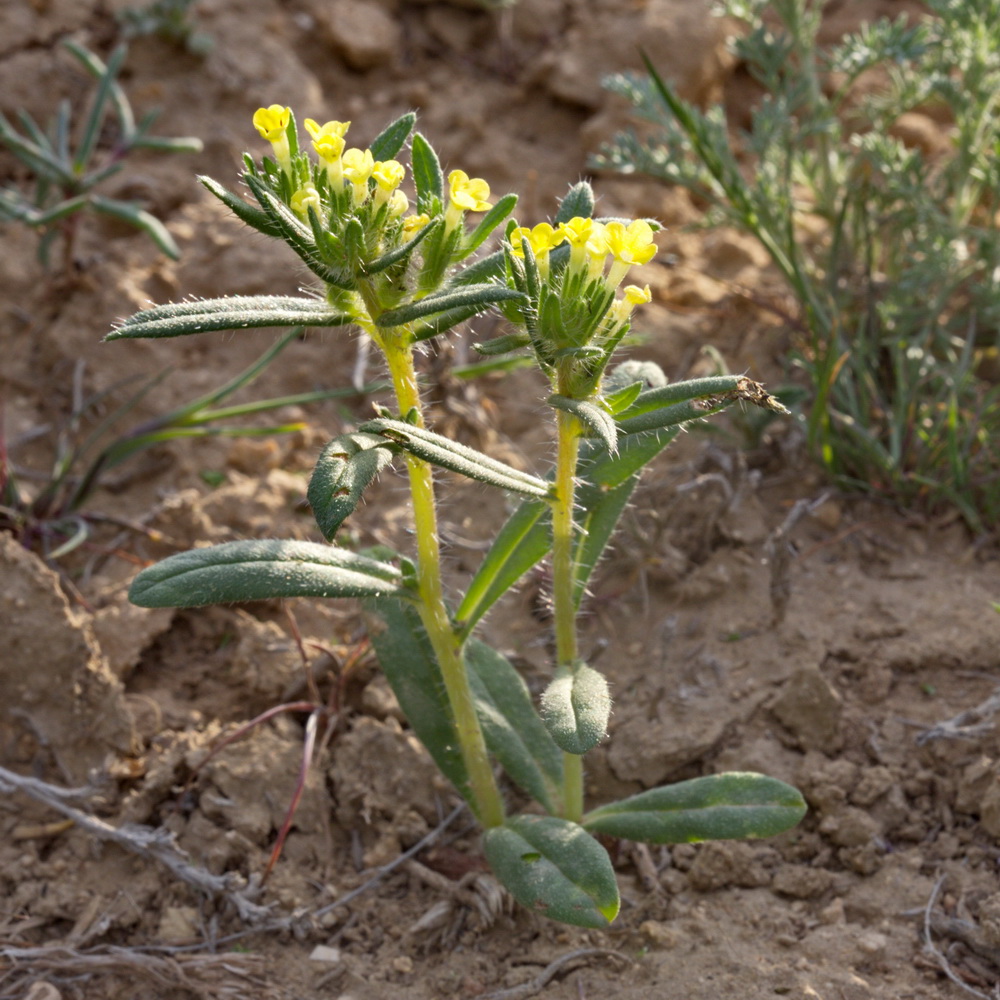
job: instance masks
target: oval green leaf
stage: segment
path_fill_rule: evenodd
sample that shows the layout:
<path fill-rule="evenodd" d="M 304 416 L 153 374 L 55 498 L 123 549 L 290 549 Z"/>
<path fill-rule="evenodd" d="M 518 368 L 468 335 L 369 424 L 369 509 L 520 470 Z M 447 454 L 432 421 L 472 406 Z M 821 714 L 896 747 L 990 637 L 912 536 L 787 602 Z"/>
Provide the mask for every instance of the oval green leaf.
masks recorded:
<path fill-rule="evenodd" d="M 577 661 L 574 665 L 560 667 L 555 677 L 543 693 L 541 699 L 541 712 L 546 727 L 554 742 L 567 753 L 584 755 L 605 737 L 611 709 L 611 699 L 606 677 L 582 661 Z"/>
<path fill-rule="evenodd" d="M 580 825 L 555 817 L 521 815 L 509 818 L 503 825 L 486 830 L 483 840 L 486 857 L 495 875 L 519 902 L 528 909 L 567 924 L 592 928 L 605 928 L 617 915 L 620 905 L 617 883 L 608 853 Z"/>
<path fill-rule="evenodd" d="M 343 522 L 356 508 L 364 491 L 392 459 L 395 446 L 376 434 L 353 433 L 340 436 L 327 444 L 316 463 L 307 492 L 307 498 L 319 527 L 325 538 L 331 540 Z"/>

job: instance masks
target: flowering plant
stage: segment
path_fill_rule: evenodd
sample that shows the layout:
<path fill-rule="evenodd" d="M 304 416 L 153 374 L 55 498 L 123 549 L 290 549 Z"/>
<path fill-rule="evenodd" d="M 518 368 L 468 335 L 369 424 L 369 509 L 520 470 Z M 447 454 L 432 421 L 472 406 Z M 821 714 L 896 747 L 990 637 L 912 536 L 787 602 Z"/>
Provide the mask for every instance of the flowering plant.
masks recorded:
<path fill-rule="evenodd" d="M 487 182 L 455 169 L 445 178 L 436 154 L 408 114 L 393 122 L 364 150 L 346 146 L 349 123 L 305 121 L 315 158 L 300 147 L 291 109 L 276 105 L 257 111 L 253 122 L 274 153 L 259 163 L 247 155 L 243 178 L 257 204 L 250 204 L 207 177 L 201 181 L 249 226 L 285 241 L 321 283 L 317 296 L 253 296 L 184 302 L 146 310 L 123 322 L 108 339 L 176 336 L 207 331 L 261 327 L 359 327 L 381 351 L 395 390 L 396 406 L 329 442 L 318 458 L 307 495 L 325 542 L 246 539 L 180 553 L 142 571 L 131 586 L 131 599 L 142 606 L 190 606 L 278 597 L 361 597 L 369 617 L 371 641 L 410 725 L 482 824 L 486 857 L 498 878 L 523 905 L 566 923 L 603 928 L 618 912 L 619 896 L 611 860 L 594 833 L 659 843 L 771 835 L 797 823 L 806 808 L 797 790 L 760 774 L 713 774 L 584 811 L 582 756 L 605 737 L 611 702 L 607 680 L 579 657 L 575 621 L 586 586 L 645 465 L 667 446 L 684 423 L 718 411 L 738 399 L 781 409 L 759 385 L 737 375 L 670 384 L 655 366 L 607 368 L 637 305 L 649 300 L 649 289 L 631 285 L 617 293 L 630 268 L 655 254 L 653 222 L 593 219 L 593 194 L 586 183 L 571 188 L 554 221 L 527 229 L 510 218 L 517 200 L 509 194 L 493 203 Z M 425 424 L 414 354 L 422 344 L 489 308 L 504 314 L 513 331 L 477 346 L 486 356 L 529 352 L 549 381 L 558 458 L 550 478 L 523 471 L 433 432 Z M 457 605 L 448 602 L 441 564 L 432 466 L 444 468 L 521 497 Z M 550 552 L 556 654 L 552 678 L 536 710 L 524 680 L 505 657 L 472 634 L 498 599 Z M 415 532 L 415 559 L 383 549 L 360 554 L 333 543 L 337 531 L 379 472 L 398 457 L 407 464 Z M 509 815 L 493 763 L 538 804 L 539 812 Z M 415 206 L 401 188 L 407 170 L 397 159 L 408 140 Z M 501 248 L 477 256 L 487 239 L 506 222 Z"/>

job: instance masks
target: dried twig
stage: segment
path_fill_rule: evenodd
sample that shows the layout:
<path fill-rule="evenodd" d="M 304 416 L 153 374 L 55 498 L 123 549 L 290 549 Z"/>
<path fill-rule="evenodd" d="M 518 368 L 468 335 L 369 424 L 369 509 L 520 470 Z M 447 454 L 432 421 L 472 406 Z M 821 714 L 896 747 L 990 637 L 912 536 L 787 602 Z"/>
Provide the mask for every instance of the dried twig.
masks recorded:
<path fill-rule="evenodd" d="M 778 626 L 784 621 L 791 593 L 790 568 L 793 551 L 789 543 L 789 536 L 797 523 L 805 515 L 812 512 L 822 505 L 829 497 L 828 492 L 813 500 L 801 499 L 795 503 L 779 526 L 770 533 L 765 544 L 765 552 L 770 565 L 770 595 L 772 606 L 773 623 Z"/>
<path fill-rule="evenodd" d="M 160 956 L 144 953 L 140 950 L 114 946 L 79 949 L 58 944 L 35 947 L 3 947 L 0 956 L 8 967 L 0 980 L 0 1000 L 12 1000 L 24 997 L 24 978 L 42 976 L 54 983 L 70 976 L 74 979 L 95 975 L 115 974 L 152 981 L 162 986 L 186 989 L 206 998 L 244 997 L 248 985 L 265 986 L 257 977 L 265 970 L 265 959 L 259 955 L 243 954 Z"/>
<path fill-rule="evenodd" d="M 74 821 L 77 826 L 100 839 L 112 842 L 129 852 L 160 863 L 179 879 L 212 897 L 221 896 L 230 901 L 245 922 L 259 924 L 271 917 L 271 907 L 257 905 L 250 896 L 258 891 L 255 887 L 240 884 L 241 878 L 233 872 L 218 876 L 189 863 L 174 842 L 174 835 L 165 829 L 130 823 L 117 828 L 91 814 L 73 806 L 68 803 L 85 795 L 85 789 L 66 790 L 0 767 L 0 791 L 7 793 L 20 791 Z"/>
<path fill-rule="evenodd" d="M 458 805 L 440 824 L 414 845 L 391 862 L 377 869 L 368 881 L 335 901 L 322 907 L 313 914 L 316 919 L 349 902 L 371 889 L 383 879 L 430 845 L 465 809 L 464 801 Z"/>
<path fill-rule="evenodd" d="M 989 733 L 994 727 L 993 717 L 1000 709 L 1000 689 L 977 706 L 962 712 L 948 720 L 938 723 L 916 737 L 916 744 L 923 745 L 935 739 L 974 739 Z"/>
<path fill-rule="evenodd" d="M 603 957 L 614 958 L 628 965 L 629 959 L 622 953 L 611 949 L 597 948 L 590 948 L 576 950 L 565 954 L 556 959 L 531 980 L 517 986 L 482 995 L 480 1000 L 524 1000 L 537 994 L 557 975 L 565 970 L 567 966 L 581 960 Z"/>
<path fill-rule="evenodd" d="M 941 876 L 935 884 L 924 910 L 924 951 L 937 962 L 940 969 L 952 982 L 970 994 L 983 1000 L 996 1000 L 996 993 L 992 996 L 974 988 L 966 983 L 952 970 L 947 958 L 934 943 L 932 935 L 933 915 L 932 911 L 945 880 L 946 876 Z"/>

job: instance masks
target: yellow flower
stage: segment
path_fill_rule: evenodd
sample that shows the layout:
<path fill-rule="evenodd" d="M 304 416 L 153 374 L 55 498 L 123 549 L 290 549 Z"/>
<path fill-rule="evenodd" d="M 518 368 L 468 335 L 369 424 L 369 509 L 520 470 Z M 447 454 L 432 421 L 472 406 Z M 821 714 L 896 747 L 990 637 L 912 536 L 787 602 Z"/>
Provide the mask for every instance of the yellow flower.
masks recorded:
<path fill-rule="evenodd" d="M 634 309 L 639 305 L 650 303 L 652 297 L 650 288 L 648 284 L 641 288 L 635 285 L 626 285 L 621 299 L 616 300 L 610 311 L 612 325 L 617 326 L 629 319 Z"/>
<path fill-rule="evenodd" d="M 304 122 L 304 126 L 313 140 L 334 135 L 340 138 L 345 136 L 352 122 L 329 121 L 321 125 L 315 119 L 307 118 Z"/>
<path fill-rule="evenodd" d="M 344 177 L 353 184 L 353 200 L 355 207 L 361 205 L 367 197 L 368 191 L 368 181 L 371 177 L 375 166 L 375 162 L 369 149 L 362 150 L 357 148 L 352 148 L 345 151 L 341 159 Z"/>
<path fill-rule="evenodd" d="M 254 113 L 253 123 L 260 135 L 271 143 L 276 160 L 284 172 L 290 175 L 291 169 L 291 160 L 287 132 L 287 128 L 291 119 L 291 109 L 275 104 L 265 108 L 260 108 Z"/>
<path fill-rule="evenodd" d="M 310 184 L 294 192 L 291 198 L 290 207 L 304 218 L 308 218 L 308 209 L 310 205 L 322 219 L 322 202 L 316 189 Z"/>
<path fill-rule="evenodd" d="M 390 219 L 397 219 L 403 216 L 409 208 L 409 201 L 405 193 L 398 189 L 393 191 L 389 199 L 389 215 Z"/>
<path fill-rule="evenodd" d="M 253 117 L 253 123 L 262 137 L 268 141 L 274 143 L 278 141 L 281 136 L 285 135 L 291 116 L 291 109 L 275 104 L 265 108 L 258 108 Z"/>
<path fill-rule="evenodd" d="M 480 178 L 470 178 L 463 170 L 453 170 L 449 175 L 449 190 L 451 202 L 466 211 L 486 211 L 493 207 L 487 200 L 490 196 L 490 189 L 488 183 Z"/>
<path fill-rule="evenodd" d="M 566 234 L 560 229 L 555 229 L 548 222 L 543 222 L 530 229 L 526 227 L 519 227 L 511 233 L 510 241 L 513 253 L 518 256 L 523 256 L 523 247 L 522 240 L 526 240 L 537 262 L 540 274 L 543 280 L 548 279 L 549 267 L 549 254 L 552 249 L 566 240 Z"/>
<path fill-rule="evenodd" d="M 394 160 L 376 162 L 372 174 L 379 187 L 390 193 L 400 186 L 405 176 L 405 169 L 403 165 Z"/>
<path fill-rule="evenodd" d="M 429 223 L 430 219 L 426 213 L 422 213 L 418 215 L 412 215 L 404 218 L 402 223 L 403 229 L 403 238 L 407 241 L 412 238 Z"/>
<path fill-rule="evenodd" d="M 565 223 L 560 223 L 559 229 L 570 246 L 570 270 L 578 271 L 586 267 L 592 279 L 603 270 L 604 260 L 608 251 L 604 224 L 589 218 L 575 217 Z"/>
<path fill-rule="evenodd" d="M 617 221 L 606 224 L 607 249 L 612 255 L 614 259 L 607 281 L 609 288 L 616 288 L 632 265 L 648 263 L 656 253 L 657 248 L 653 240 L 653 228 L 644 220 L 636 220 L 627 225 Z"/>
<path fill-rule="evenodd" d="M 387 161 L 377 161 L 372 172 L 372 176 L 376 182 L 375 197 L 375 207 L 382 206 L 398 188 L 405 176 L 405 169 L 402 164 L 394 160 Z"/>
<path fill-rule="evenodd" d="M 565 233 L 552 227 L 548 222 L 543 222 L 530 229 L 526 227 L 520 227 L 514 230 L 511 236 L 512 251 L 519 256 L 523 256 L 522 240 L 527 240 L 530 248 L 536 257 L 544 256 L 566 239 Z"/>
<path fill-rule="evenodd" d="M 463 170 L 453 170 L 449 175 L 449 201 L 445 223 L 447 232 L 452 230 L 462 219 L 466 211 L 486 212 L 494 206 L 487 200 L 490 196 L 489 184 L 481 178 L 470 178 Z"/>
<path fill-rule="evenodd" d="M 311 118 L 305 120 L 304 125 L 312 140 L 313 147 L 319 156 L 328 165 L 340 159 L 346 144 L 344 137 L 351 123 L 347 122 L 330 121 L 321 125 Z"/>

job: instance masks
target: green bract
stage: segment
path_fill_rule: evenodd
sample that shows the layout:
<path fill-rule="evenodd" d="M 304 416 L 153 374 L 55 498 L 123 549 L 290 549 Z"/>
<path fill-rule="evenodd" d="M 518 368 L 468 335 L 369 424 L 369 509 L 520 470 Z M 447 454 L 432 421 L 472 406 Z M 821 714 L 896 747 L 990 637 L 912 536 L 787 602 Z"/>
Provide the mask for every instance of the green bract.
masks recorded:
<path fill-rule="evenodd" d="M 286 242 L 319 280 L 315 295 L 224 298 L 152 308 L 125 321 L 108 339 L 177 336 L 212 330 L 277 326 L 358 327 L 381 349 L 396 395 L 396 407 L 331 440 L 319 456 L 307 494 L 324 543 L 248 539 L 178 554 L 142 571 L 132 585 L 131 598 L 149 607 L 298 596 L 361 597 L 373 648 L 415 734 L 484 825 L 484 851 L 497 877 L 527 908 L 568 923 L 602 928 L 616 917 L 620 900 L 610 858 L 592 831 L 659 842 L 772 834 L 795 824 L 806 808 L 797 790 L 759 775 L 718 776 L 655 791 L 584 814 L 582 755 L 605 737 L 612 700 L 607 679 L 577 655 L 576 617 L 582 595 L 644 467 L 670 443 L 681 425 L 741 400 L 782 410 L 757 384 L 736 375 L 669 385 L 656 367 L 627 365 L 604 377 L 636 306 L 649 300 L 648 289 L 620 285 L 630 267 L 651 257 L 653 226 L 641 220 L 593 220 L 593 193 L 585 183 L 572 188 L 554 222 L 525 231 L 510 220 L 501 249 L 472 258 L 516 206 L 512 194 L 492 203 L 486 182 L 455 169 L 446 178 L 434 151 L 409 114 L 389 125 L 367 151 L 346 147 L 347 123 L 305 121 L 317 159 L 301 148 L 290 108 L 274 105 L 258 110 L 253 122 L 275 155 L 258 163 L 248 156 L 244 176 L 253 204 L 205 178 L 205 185 L 251 227 Z M 559 458 L 549 477 L 525 472 L 426 428 L 414 360 L 414 346 L 489 308 L 501 312 L 516 328 L 483 351 L 530 355 L 550 382 L 549 404 Z M 455 609 L 445 602 L 432 471 L 435 465 L 520 498 Z M 536 707 L 522 678 L 506 657 L 471 634 L 498 599 L 551 553 L 556 653 L 551 682 Z M 337 531 L 386 465 L 406 464 L 416 538 L 414 554 L 354 553 L 335 544 Z M 495 765 L 542 809 L 545 815 L 509 815 L 494 772 Z M 406 168 L 394 159 L 409 138 L 416 213 L 400 186 Z"/>

